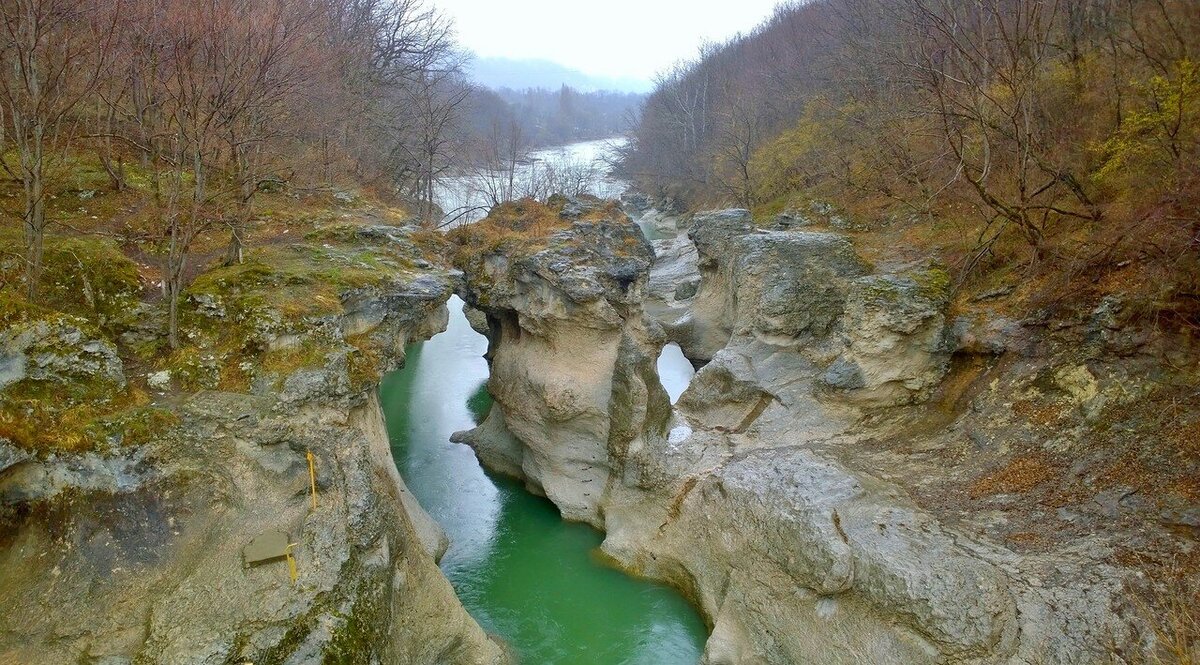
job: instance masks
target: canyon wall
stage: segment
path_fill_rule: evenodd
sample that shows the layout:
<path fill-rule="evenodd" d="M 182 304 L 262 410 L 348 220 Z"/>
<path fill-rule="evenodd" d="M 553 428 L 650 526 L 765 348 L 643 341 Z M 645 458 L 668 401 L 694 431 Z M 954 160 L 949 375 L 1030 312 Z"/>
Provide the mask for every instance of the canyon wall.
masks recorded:
<path fill-rule="evenodd" d="M 1151 639 L 1126 603 L 1123 582 L 1130 572 L 1112 563 L 1098 537 L 1058 543 L 1038 551 L 1012 549 L 998 535 L 995 511 L 956 510 L 925 501 L 921 485 L 946 481 L 955 472 L 932 468 L 927 454 L 903 455 L 880 443 L 902 437 L 913 450 L 942 448 L 957 418 L 997 418 L 1003 407 L 983 415 L 942 414 L 927 403 L 939 388 L 952 383 L 955 354 L 985 338 L 1004 347 L 1004 336 L 950 322 L 948 274 L 938 265 L 922 263 L 872 270 L 842 234 L 758 229 L 743 210 L 697 216 L 689 229 L 698 256 L 699 288 L 679 287 L 695 273 L 680 265 L 690 253 L 680 239 L 660 242 L 663 259 L 652 269 L 647 243 L 622 214 L 579 222 L 564 213 L 564 228 L 515 252 L 512 246 L 467 264 L 462 297 L 487 315 L 495 406 L 482 427 L 459 435 L 487 464 L 517 476 L 555 502 L 568 519 L 587 521 L 607 531 L 603 551 L 632 573 L 668 581 L 693 597 L 714 628 L 703 660 L 710 665 L 816 662 L 1092 662 L 1112 656 L 1142 658 Z M 700 369 L 674 410 L 667 408 L 652 363 L 667 337 L 677 342 Z"/>
<path fill-rule="evenodd" d="M 408 492 L 396 469 L 376 392 L 378 376 L 402 364 L 405 345 L 444 330 L 454 277 L 442 270 L 380 272 L 376 283 L 343 292 L 339 312 L 265 334 L 266 356 L 235 358 L 255 379 L 244 393 L 216 389 L 169 391 L 170 375 L 151 378 L 165 391 L 156 399 L 165 420 L 154 425 L 147 443 L 87 453 L 34 455 L 0 444 L 0 592 L 5 610 L 0 621 L 0 663 L 295 663 L 498 664 L 508 659 L 463 608 L 435 561 L 446 548 L 445 535 Z M 98 348 L 82 337 L 77 346 L 21 343 L 19 364 L 29 369 L 70 365 L 76 369 L 49 378 L 62 382 L 107 365 L 85 362 Z M 195 328 L 222 331 L 242 323 L 234 307 L 248 287 L 242 282 L 222 294 L 196 298 Z M 297 566 L 294 584 L 285 558 L 248 566 L 243 548 L 270 532 L 284 536 Z M 339 231 L 355 245 L 407 247 L 403 228 L 371 227 Z M 310 479 L 308 453 L 314 460 L 315 480 Z"/>

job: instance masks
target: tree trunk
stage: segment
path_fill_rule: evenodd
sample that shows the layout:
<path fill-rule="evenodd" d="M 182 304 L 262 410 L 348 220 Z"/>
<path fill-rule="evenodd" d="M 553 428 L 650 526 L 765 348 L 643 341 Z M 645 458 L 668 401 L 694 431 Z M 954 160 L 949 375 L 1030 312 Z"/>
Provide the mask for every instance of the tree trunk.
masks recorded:
<path fill-rule="evenodd" d="M 225 266 L 242 264 L 244 258 L 245 234 L 253 212 L 253 200 L 257 190 L 256 161 L 253 155 L 247 155 L 244 147 L 235 147 L 234 152 L 234 158 L 237 166 L 239 185 L 239 199 L 234 221 L 231 225 L 231 234 L 224 261 Z"/>
<path fill-rule="evenodd" d="M 36 299 L 39 291 L 44 251 L 45 212 L 44 189 L 43 128 L 39 123 L 33 126 L 31 144 L 21 144 L 25 198 L 24 217 L 26 258 L 26 295 L 31 302 Z"/>
<path fill-rule="evenodd" d="M 179 349 L 179 309 L 185 266 L 186 255 L 183 251 L 177 231 L 173 229 L 171 244 L 168 251 L 164 273 L 164 283 L 169 310 L 169 318 L 168 339 L 171 349 Z"/>
<path fill-rule="evenodd" d="M 232 226 L 223 264 L 226 266 L 238 265 L 242 263 L 244 259 L 244 241 L 242 235 L 241 225 L 236 223 Z"/>
<path fill-rule="evenodd" d="M 29 301 L 34 302 L 37 297 L 41 278 L 44 249 L 44 229 L 34 223 L 26 221 L 25 226 L 26 262 L 26 294 Z"/>
<path fill-rule="evenodd" d="M 178 280 L 173 278 L 168 280 L 167 286 L 169 307 L 169 332 L 168 336 L 169 344 L 172 349 L 179 349 L 179 325 L 178 321 L 179 295 Z"/>
<path fill-rule="evenodd" d="M 428 156 L 426 178 L 426 190 L 425 195 L 426 201 L 425 205 L 426 209 L 425 222 L 430 225 L 435 224 L 434 215 L 434 156 L 432 148 Z"/>

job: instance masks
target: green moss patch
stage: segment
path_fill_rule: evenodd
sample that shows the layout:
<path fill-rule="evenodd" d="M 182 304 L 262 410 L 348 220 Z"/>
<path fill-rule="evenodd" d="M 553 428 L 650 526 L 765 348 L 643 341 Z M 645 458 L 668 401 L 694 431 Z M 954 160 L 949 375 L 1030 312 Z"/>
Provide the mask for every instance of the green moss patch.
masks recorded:
<path fill-rule="evenodd" d="M 116 244 L 108 240 L 94 237 L 50 237 L 45 242 L 42 279 L 36 304 L 24 302 L 18 291 L 22 284 L 22 262 L 12 261 L 0 267 L 2 280 L 11 286 L 0 293 L 0 324 L 33 318 L 45 319 L 55 312 L 70 314 L 84 318 L 109 333 L 119 332 L 135 317 L 141 289 L 141 281 L 136 264 L 125 255 Z M 0 242 L 15 248 L 22 248 L 23 240 L 15 229 L 0 231 Z"/>
<path fill-rule="evenodd" d="M 115 244 L 102 239 L 79 237 L 52 240 L 46 247 L 43 278 L 40 295 L 51 308 L 89 318 L 105 330 L 119 330 L 131 319 L 137 307 L 142 286 L 136 264 L 125 256 Z"/>

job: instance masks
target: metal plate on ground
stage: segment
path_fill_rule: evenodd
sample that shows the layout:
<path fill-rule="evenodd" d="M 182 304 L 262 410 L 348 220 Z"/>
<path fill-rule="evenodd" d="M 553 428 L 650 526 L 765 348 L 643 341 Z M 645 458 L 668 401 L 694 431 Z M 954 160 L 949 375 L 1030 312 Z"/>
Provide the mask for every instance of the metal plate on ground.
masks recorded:
<path fill-rule="evenodd" d="M 279 531 L 267 531 L 256 537 L 242 549 L 246 567 L 285 558 L 288 552 L 288 538 L 286 533 Z"/>

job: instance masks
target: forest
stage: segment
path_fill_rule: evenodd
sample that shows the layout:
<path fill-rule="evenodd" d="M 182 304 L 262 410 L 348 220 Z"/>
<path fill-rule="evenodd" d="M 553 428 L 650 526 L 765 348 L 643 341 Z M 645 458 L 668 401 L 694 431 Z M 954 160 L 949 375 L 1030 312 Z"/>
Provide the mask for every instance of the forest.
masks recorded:
<path fill-rule="evenodd" d="M 506 109 L 524 138 L 524 142 L 536 147 L 560 145 L 578 141 L 607 138 L 623 134 L 634 124 L 645 98 L 643 94 L 605 91 L 582 92 L 565 85 L 553 91 L 545 88 L 481 90 L 480 96 L 496 96 L 486 107 Z"/>
<path fill-rule="evenodd" d="M 997 275 L 1037 277 L 1036 305 L 1045 305 L 1084 289 L 1098 293 L 1123 292 L 1148 320 L 1194 329 L 1200 322 L 1200 130 L 1200 12 L 1190 0 L 886 0 L 826 0 L 783 5 L 755 31 L 702 49 L 697 57 L 661 75 L 623 160 L 624 171 L 648 193 L 687 209 L 733 203 L 767 218 L 784 212 L 798 218 L 831 212 L 844 227 L 876 233 L 893 245 L 935 249 L 954 269 L 960 283 L 984 290 L 995 285 Z"/>
<path fill-rule="evenodd" d="M 347 196 L 348 187 L 402 204 L 427 225 L 441 218 L 435 202 L 436 183 L 454 172 L 498 166 L 488 157 L 504 153 L 509 164 L 536 146 L 616 134 L 637 102 L 635 96 L 576 92 L 571 89 L 493 92 L 474 85 L 465 74 L 469 55 L 455 40 L 452 23 L 432 5 L 420 0 L 17 0 L 0 3 L 0 166 L 9 180 L 6 229 L 21 229 L 4 250 L 0 287 L 35 302 L 40 294 L 47 233 L 107 235 L 154 266 L 170 311 L 170 342 L 178 345 L 178 305 L 188 282 L 207 262 L 241 263 L 251 228 L 260 222 L 264 194 Z M 82 217 L 67 199 L 121 207 Z M 102 174 L 103 188 L 80 183 L 93 173 Z M 218 236 L 226 238 L 221 252 L 211 251 Z"/>

